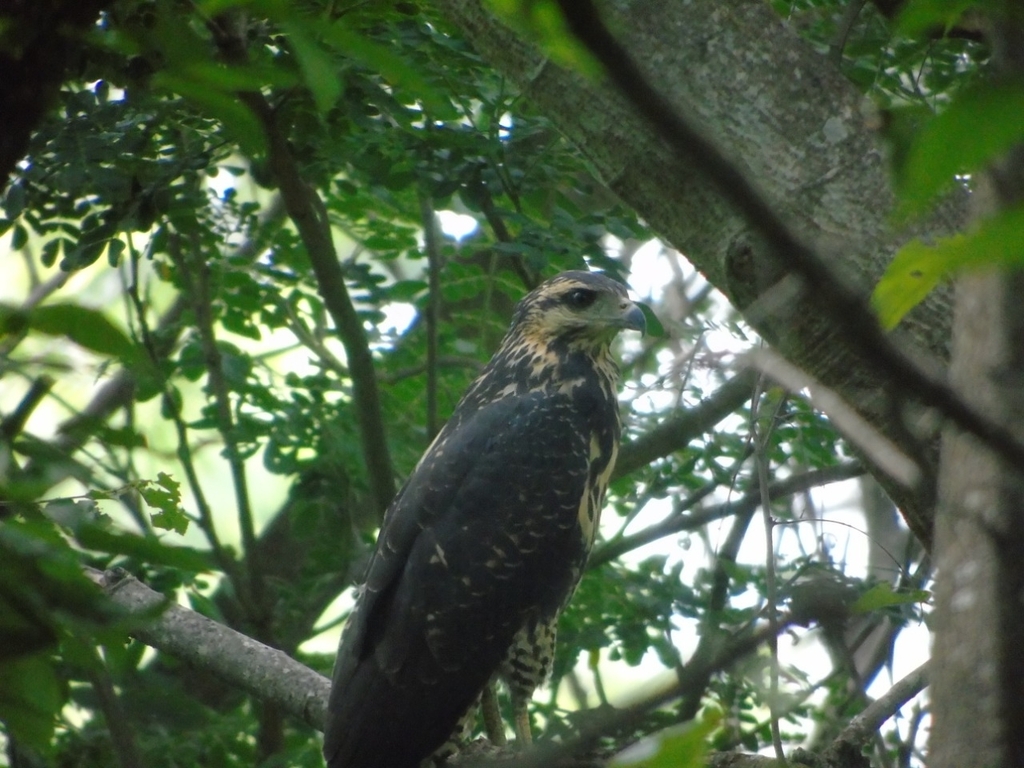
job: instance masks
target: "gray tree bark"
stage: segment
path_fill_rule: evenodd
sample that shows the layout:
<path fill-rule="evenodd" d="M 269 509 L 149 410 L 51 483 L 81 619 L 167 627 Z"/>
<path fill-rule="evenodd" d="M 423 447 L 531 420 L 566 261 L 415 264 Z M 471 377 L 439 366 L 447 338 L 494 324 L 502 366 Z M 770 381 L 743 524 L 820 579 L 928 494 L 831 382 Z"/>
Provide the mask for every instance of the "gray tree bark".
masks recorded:
<path fill-rule="evenodd" d="M 651 82 L 685 115 L 698 121 L 807 243 L 815 244 L 838 272 L 866 290 L 873 285 L 900 244 L 915 235 L 942 236 L 957 231 L 965 218 L 965 195 L 948 200 L 931 219 L 908 231 L 895 231 L 890 223 L 892 200 L 880 141 L 864 119 L 864 98 L 832 64 L 798 37 L 763 0 L 689 0 L 616 0 L 607 5 L 608 23 L 642 66 Z M 601 179 L 733 301 L 778 350 L 848 400 L 862 416 L 911 455 L 921 458 L 917 439 L 929 439 L 920 408 L 898 396 L 900 382 L 886 378 L 869 359 L 862 358 L 813 304 L 814 285 L 766 313 L 767 302 L 754 303 L 787 276 L 784 268 L 746 234 L 747 226 L 706 179 L 678 161 L 612 89 L 552 64 L 487 12 L 478 0 L 434 0 L 441 13 L 461 30 L 482 56 L 502 72 L 588 157 Z M 950 322 L 950 293 L 939 290 L 907 319 L 900 330 L 914 353 L 947 360 Z M 933 516 L 930 498 L 897 485 L 878 467 L 875 471 L 919 538 L 929 541 Z"/>
<path fill-rule="evenodd" d="M 943 437 L 935 549 L 937 571 L 932 701 L 934 722 L 930 744 L 929 765 L 935 768 L 967 766 L 1024 766 L 1024 485 L 1024 468 L 1010 465 L 970 437 L 950 428 Z M 951 377 L 961 396 L 991 418 L 1009 426 L 1019 441 L 1024 438 L 1024 272 L 1018 268 L 964 276 L 957 284 Z M 1019 145 L 979 179 L 976 207 L 981 218 L 1024 203 L 1024 145 Z M 1024 10 L 1016 0 L 1006 0 L 993 17 L 995 77 L 1020 83 L 1024 75 Z"/>

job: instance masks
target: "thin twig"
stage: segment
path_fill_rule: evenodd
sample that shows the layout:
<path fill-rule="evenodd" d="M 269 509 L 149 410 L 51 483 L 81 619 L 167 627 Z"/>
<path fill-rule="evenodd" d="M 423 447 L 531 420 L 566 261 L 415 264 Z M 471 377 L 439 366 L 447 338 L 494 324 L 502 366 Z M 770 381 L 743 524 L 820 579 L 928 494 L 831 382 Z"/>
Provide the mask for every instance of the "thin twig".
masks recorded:
<path fill-rule="evenodd" d="M 714 505 L 689 515 L 672 516 L 637 533 L 612 540 L 595 551 L 588 563 L 588 569 L 598 567 L 628 552 L 667 536 L 704 527 L 709 523 L 729 516 L 747 514 L 756 509 L 761 502 L 760 493 L 752 493 L 737 500 Z M 777 499 L 812 488 L 861 476 L 866 472 L 863 465 L 856 461 L 847 461 L 832 467 L 811 471 L 772 483 L 769 487 L 770 496 Z"/>
<path fill-rule="evenodd" d="M 161 376 L 161 397 L 162 409 L 175 428 L 177 441 L 176 455 L 185 473 L 187 483 L 199 513 L 197 524 L 207 540 L 218 565 L 226 575 L 241 600 L 246 600 L 249 593 L 235 563 L 219 540 L 212 512 L 198 477 L 185 423 L 181 413 L 180 398 L 163 375 L 162 357 L 167 350 L 160 348 L 149 325 L 145 306 L 139 291 L 139 255 L 129 238 L 128 242 L 130 273 L 126 291 L 135 313 L 141 344 L 152 364 L 154 373 Z"/>
<path fill-rule="evenodd" d="M 766 540 L 765 574 L 766 578 L 766 608 L 769 624 L 774 633 L 768 641 L 770 660 L 769 698 L 770 726 L 775 757 L 780 761 L 786 760 L 782 744 L 778 706 L 780 669 L 777 636 L 777 593 L 771 496 L 768 478 L 770 442 L 774 427 L 787 399 L 785 396 L 779 398 L 764 430 L 759 427 L 759 411 L 765 383 L 762 377 L 755 390 L 752 400 L 750 423 L 753 434 L 760 500 Z"/>
<path fill-rule="evenodd" d="M 352 383 L 354 406 L 373 507 L 381 517 L 395 494 L 395 484 L 374 363 L 363 323 L 352 301 L 332 238 L 330 223 L 323 201 L 304 179 L 274 110 L 263 94 L 257 91 L 244 91 L 237 94 L 238 99 L 250 109 L 261 123 L 267 142 L 269 166 L 278 184 L 282 201 L 305 247 L 320 295 L 344 346 Z M 245 40 L 218 19 L 210 19 L 208 26 L 220 51 L 229 62 L 244 63 L 247 57 Z"/>
<path fill-rule="evenodd" d="M 844 50 L 853 27 L 861 11 L 866 4 L 867 0 L 849 0 L 846 8 L 829 48 L 828 57 L 837 67 L 841 64 Z"/>
<path fill-rule="evenodd" d="M 122 701 L 115 690 L 105 663 L 94 647 L 89 647 L 87 652 L 91 657 L 88 662 L 87 675 L 95 693 L 110 736 L 110 742 L 119 768 L 143 768 L 144 763 L 135 738 L 135 734 Z"/>
<path fill-rule="evenodd" d="M 448 367 L 453 368 L 468 368 L 477 373 L 482 372 L 485 364 L 476 358 L 453 355 L 439 355 L 437 361 L 438 368 Z M 385 372 L 380 377 L 381 383 L 393 384 L 408 378 L 422 374 L 427 370 L 426 362 L 416 365 L 404 367 L 391 372 Z"/>
<path fill-rule="evenodd" d="M 922 467 L 863 417 L 838 394 L 767 347 L 744 354 L 741 364 L 753 367 L 793 393 L 799 393 L 805 390 L 809 393 L 808 401 L 812 407 L 828 416 L 847 440 L 857 448 L 877 467 L 907 488 L 918 487 L 922 477 Z"/>
<path fill-rule="evenodd" d="M 478 173 L 473 182 L 473 190 L 483 214 L 495 237 L 499 242 L 506 243 L 514 242 L 514 240 L 496 206 L 490 190 Z M 512 253 L 509 257 L 509 263 L 526 289 L 531 290 L 537 286 L 538 282 L 537 278 L 530 273 L 521 256 Z"/>
<path fill-rule="evenodd" d="M 209 267 L 199 252 L 193 251 L 186 257 L 182 251 L 177 237 L 170 237 L 168 250 L 180 274 L 194 314 L 214 406 L 215 417 L 232 477 L 244 555 L 246 592 L 251 598 L 249 618 L 258 626 L 262 623 L 264 585 L 260 565 L 256 562 L 258 554 L 254 520 L 249 496 L 245 465 L 238 447 L 229 389 L 223 370 L 223 363 L 215 334 L 209 276 Z"/>
<path fill-rule="evenodd" d="M 287 314 L 289 327 L 302 346 L 314 353 L 324 368 L 333 372 L 342 379 L 347 378 L 349 374 L 348 369 L 342 361 L 330 351 L 320 338 L 308 328 L 285 297 L 278 295 L 277 300 L 278 306 Z"/>
<path fill-rule="evenodd" d="M 213 296 L 211 290 L 209 264 L 195 245 L 184 258 L 181 249 L 169 248 L 186 280 L 191 282 L 190 293 L 195 299 L 192 304 L 211 390 L 214 398 L 216 417 L 231 471 L 243 544 L 251 589 L 258 602 L 262 589 L 260 568 L 254 561 L 257 548 L 254 519 L 248 487 L 245 465 L 239 449 L 232 409 L 230 390 L 225 376 L 222 357 L 218 348 L 213 316 Z M 169 242 L 173 245 L 176 239 L 172 237 Z"/>
<path fill-rule="evenodd" d="M 53 386 L 55 381 L 52 377 L 43 374 L 31 382 L 28 389 L 12 412 L 0 422 L 0 440 L 8 443 L 22 433 L 29 417 Z"/>
<path fill-rule="evenodd" d="M 34 286 L 29 295 L 22 304 L 20 308 L 21 312 L 29 312 L 44 300 L 64 286 L 70 277 L 70 273 L 61 271 L 45 282 Z M 21 331 L 7 334 L 0 345 L 0 358 L 6 357 L 28 336 L 28 329 Z"/>
<path fill-rule="evenodd" d="M 648 695 L 631 705 L 610 711 L 606 709 L 596 710 L 577 736 L 567 742 L 538 744 L 516 759 L 500 763 L 507 768 L 548 768 L 572 757 L 585 754 L 594 747 L 598 740 L 610 734 L 635 728 L 652 711 L 679 699 L 699 699 L 704 689 L 705 681 L 756 650 L 771 636 L 771 629 L 764 628 L 732 638 L 728 643 L 700 657 L 695 655 L 680 672 L 676 682 Z M 783 631 L 793 622 L 787 617 L 781 617 L 778 630 Z M 466 762 L 471 766 L 477 766 L 477 762 Z"/>
<path fill-rule="evenodd" d="M 660 419 L 658 425 L 645 434 L 622 445 L 612 478 L 616 479 L 648 465 L 655 460 L 669 455 L 687 446 L 691 440 L 711 430 L 717 423 L 740 407 L 747 399 L 757 377 L 756 373 L 745 369 L 723 384 L 713 393 L 692 408 L 681 410 Z"/>

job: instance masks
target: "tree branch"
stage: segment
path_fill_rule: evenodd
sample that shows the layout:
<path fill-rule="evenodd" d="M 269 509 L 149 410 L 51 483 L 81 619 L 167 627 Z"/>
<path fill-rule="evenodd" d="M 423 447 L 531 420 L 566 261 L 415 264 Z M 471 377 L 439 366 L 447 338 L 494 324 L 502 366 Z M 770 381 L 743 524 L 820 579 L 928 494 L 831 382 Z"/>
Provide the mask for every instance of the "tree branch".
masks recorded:
<path fill-rule="evenodd" d="M 514 240 L 496 206 L 491 191 L 478 172 L 471 181 L 471 190 L 495 238 L 501 243 L 510 243 Z M 509 254 L 508 260 L 513 270 L 527 290 L 531 290 L 537 286 L 538 280 L 530 273 L 521 256 L 517 254 Z"/>
<path fill-rule="evenodd" d="M 135 390 L 136 379 L 134 371 L 122 369 L 100 387 L 89 403 L 78 413 L 73 415 L 57 427 L 56 434 L 50 446 L 53 452 L 69 456 L 84 445 L 97 426 L 106 420 L 119 408 L 129 403 Z M 177 341 L 178 333 L 168 332 L 177 326 L 188 303 L 180 296 L 159 320 L 155 336 L 160 339 L 156 349 L 163 354 L 167 354 Z M 46 463 L 33 459 L 26 465 L 25 476 L 40 477 L 45 473 L 48 482 L 52 485 L 64 480 L 69 475 L 68 464 L 61 462 Z"/>
<path fill-rule="evenodd" d="M 381 516 L 395 494 L 395 485 L 374 364 L 362 322 L 351 300 L 332 240 L 329 223 L 320 200 L 304 181 L 284 135 L 278 125 L 273 111 L 262 94 L 255 92 L 244 92 L 237 95 L 259 118 L 267 137 L 270 166 L 279 185 L 284 204 L 305 246 L 322 298 L 338 332 L 345 349 L 352 381 L 354 406 L 374 509 Z"/>
<path fill-rule="evenodd" d="M 882 696 L 871 703 L 859 714 L 852 719 L 826 751 L 826 756 L 830 754 L 839 754 L 851 748 L 858 750 L 877 733 L 878 729 L 914 696 L 924 689 L 928 682 L 928 663 L 926 662 L 907 675 L 893 686 Z"/>
<path fill-rule="evenodd" d="M 757 378 L 755 371 L 743 370 L 720 386 L 716 392 L 692 408 L 679 411 L 666 418 L 656 427 L 637 439 L 622 444 L 612 480 L 619 478 L 687 446 L 691 440 L 711 430 L 718 422 L 741 406 L 749 397 Z"/>
<path fill-rule="evenodd" d="M 90 648 L 91 666 L 87 673 L 92 685 L 109 732 L 111 744 L 118 763 L 119 768 L 143 768 L 144 763 L 138 747 L 134 731 L 127 716 L 123 702 L 115 690 L 105 663 L 96 650 Z"/>
<path fill-rule="evenodd" d="M 261 567 L 258 561 L 255 526 L 249 495 L 245 465 L 240 453 L 232 412 L 230 392 L 223 370 L 223 361 L 217 344 L 213 315 L 213 298 L 210 292 L 209 266 L 198 249 L 189 249 L 189 256 L 183 255 L 177 235 L 169 238 L 168 251 L 180 274 L 194 314 L 214 406 L 216 424 L 224 444 L 224 452 L 230 468 L 244 553 L 245 586 L 246 603 L 251 611 L 247 618 L 257 626 L 261 635 L 264 631 L 265 593 Z M 184 436 L 183 424 L 179 421 L 179 454 Z M 204 516 L 211 532 L 213 528 L 212 517 Z M 188 470 L 188 462 L 183 462 Z"/>
<path fill-rule="evenodd" d="M 772 496 L 768 480 L 770 441 L 782 409 L 786 401 L 786 395 L 778 399 L 765 429 L 761 428 L 759 416 L 764 386 L 763 378 L 758 384 L 753 395 L 750 420 L 758 482 L 758 488 L 766 542 L 765 571 L 765 608 L 773 634 L 768 643 L 770 657 L 768 702 L 770 714 L 770 730 L 776 757 L 781 761 L 785 759 L 781 737 L 779 707 L 779 687 L 780 669 L 777 638 L 777 587 L 776 583 L 774 525 L 771 507 Z"/>
<path fill-rule="evenodd" d="M 318 730 L 322 730 L 326 715 L 330 684 L 329 680 L 281 652 L 170 601 L 121 569 L 102 571 L 86 567 L 86 574 L 104 590 L 111 600 L 130 615 L 147 616 L 159 611 L 159 616 L 132 630 L 131 634 L 142 642 L 216 676 L 228 683 L 279 707 L 288 714 Z"/>
<path fill-rule="evenodd" d="M 0 421 L 0 441 L 10 443 L 20 435 L 32 413 L 53 387 L 55 380 L 51 377 L 44 374 L 33 380 L 28 389 L 12 412 Z"/>
<path fill-rule="evenodd" d="M 646 74 L 685 114 L 696 115 L 731 157 L 738 159 L 775 207 L 807 242 L 843 244 L 829 259 L 843 275 L 864 286 L 875 283 L 896 249 L 910 237 L 936 238 L 958 232 L 966 219 L 967 195 L 952 195 L 927 219 L 897 231 L 891 217 L 893 198 L 878 135 L 861 117 L 862 93 L 761 0 L 690 0 L 686 3 L 657 0 L 645 3 L 608 3 L 604 7 L 629 50 L 658 50 L 658 64 Z M 613 87 L 556 65 L 502 24 L 477 0 L 435 0 L 434 5 L 462 32 L 480 54 L 502 72 L 585 155 L 603 183 L 694 264 L 706 278 L 741 309 L 776 281 L 762 283 L 761 276 L 781 275 L 778 260 L 759 243 L 739 265 L 731 257 L 732 247 L 749 227 L 722 193 L 661 139 Z M 785 305 L 783 313 L 754 323 L 782 354 L 831 388 L 904 451 L 910 450 L 893 414 L 890 392 L 901 385 L 854 348 L 810 299 L 814 286 Z M 914 343 L 914 352 L 947 359 L 950 321 L 950 291 L 938 290 L 904 320 L 900 333 Z M 919 537 L 929 540 L 932 505 L 885 476 L 879 478 Z"/>
<path fill-rule="evenodd" d="M 764 199 L 737 166 L 687 120 L 683 119 L 646 79 L 627 52 L 603 24 L 592 0 L 557 0 L 571 31 L 600 62 L 616 87 L 680 157 L 694 164 L 718 188 L 720 193 L 740 211 L 757 233 L 762 236 L 779 259 L 813 288 L 812 300 L 851 344 L 902 384 L 903 390 L 937 409 L 962 429 L 974 435 L 1002 457 L 1019 467 L 1024 467 L 1024 446 L 1010 430 L 986 416 L 959 396 L 940 375 L 925 370 L 902 353 L 880 327 L 875 316 L 858 293 L 836 277 L 823 258 L 799 238 Z"/>
<path fill-rule="evenodd" d="M 635 534 L 611 541 L 595 551 L 588 561 L 588 568 L 595 568 L 619 557 L 623 554 L 650 543 L 660 538 L 685 531 L 698 529 L 713 521 L 734 515 L 749 514 L 761 504 L 761 494 L 752 493 L 737 500 L 714 505 L 688 515 L 674 515 Z M 781 498 L 827 484 L 857 477 L 865 473 L 864 465 L 857 461 L 848 461 L 835 466 L 817 470 L 813 470 L 769 484 L 768 491 L 771 498 Z"/>

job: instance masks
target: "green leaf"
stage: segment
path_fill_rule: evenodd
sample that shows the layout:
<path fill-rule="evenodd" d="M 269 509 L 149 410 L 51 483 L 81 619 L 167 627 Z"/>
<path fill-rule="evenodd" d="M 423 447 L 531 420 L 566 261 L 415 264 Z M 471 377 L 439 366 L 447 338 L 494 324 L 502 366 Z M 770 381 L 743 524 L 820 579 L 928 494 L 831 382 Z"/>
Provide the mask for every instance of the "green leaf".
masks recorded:
<path fill-rule="evenodd" d="M 115 238 L 108 241 L 107 257 L 109 265 L 113 267 L 117 267 L 119 263 L 121 254 L 122 254 L 126 247 L 124 241 Z"/>
<path fill-rule="evenodd" d="M 913 590 L 906 592 L 894 592 L 890 584 L 882 582 L 876 585 L 859 597 L 857 601 L 851 606 L 851 611 L 855 613 L 866 613 L 890 606 L 924 602 L 928 602 L 931 598 L 931 593 L 926 590 Z"/>
<path fill-rule="evenodd" d="M 913 139 L 903 164 L 895 168 L 895 180 L 901 213 L 909 215 L 921 213 L 938 194 L 953 184 L 956 175 L 974 172 L 1004 153 L 1024 138 L 1024 85 L 1019 83 L 996 85 L 987 82 L 977 89 L 961 94 L 945 111 L 929 120 Z"/>
<path fill-rule="evenodd" d="M 116 231 L 117 223 L 113 217 L 105 218 L 98 214 L 91 214 L 83 220 L 81 232 L 73 248 L 69 251 L 65 250 L 65 257 L 62 261 L 61 266 L 62 271 L 71 271 L 83 268 L 92 264 L 96 261 L 107 247 Z"/>
<path fill-rule="evenodd" d="M 942 280 L 955 271 L 988 266 L 995 267 L 1018 267 L 1024 265 L 1024 242 L 1019 235 L 1024 229 L 1024 206 L 1019 206 L 984 220 L 974 232 L 942 240 L 932 247 L 916 239 L 906 244 L 896 255 L 873 292 L 872 303 L 884 328 L 891 329 Z"/>
<path fill-rule="evenodd" d="M 81 522 L 75 528 L 74 534 L 77 542 L 85 548 L 110 554 L 121 555 L 135 558 L 150 565 L 163 565 L 192 572 L 204 572 L 210 569 L 209 557 L 203 552 L 191 548 L 163 545 L 158 539 L 127 533 L 115 533 L 105 526 L 89 522 Z"/>
<path fill-rule="evenodd" d="M 118 427 L 109 427 L 105 425 L 99 425 L 95 428 L 97 437 L 105 446 L 115 446 L 127 448 L 137 448 L 144 447 L 148 444 L 146 436 L 128 426 Z"/>
<path fill-rule="evenodd" d="M 646 323 L 646 328 L 645 335 L 657 338 L 662 338 L 668 336 L 664 327 L 650 306 L 642 302 L 636 302 L 637 306 L 640 308 L 644 315 Z"/>
<path fill-rule="evenodd" d="M 211 18 L 223 13 L 234 8 L 247 6 L 253 4 L 253 0 L 203 0 L 203 2 L 197 3 L 197 9 L 203 17 Z"/>
<path fill-rule="evenodd" d="M 11 239 L 10 246 L 11 250 L 16 251 L 21 250 L 27 244 L 28 238 L 28 233 L 26 228 L 20 224 L 15 225 Z"/>
<path fill-rule="evenodd" d="M 632 761 L 618 759 L 611 761 L 613 766 L 639 765 L 645 768 L 703 768 L 708 750 L 707 739 L 718 727 L 721 721 L 721 714 L 716 711 L 705 712 L 699 720 L 680 727 L 669 729 L 653 736 L 659 743 L 655 754 L 637 763 Z"/>
<path fill-rule="evenodd" d="M 15 739 L 36 750 L 47 751 L 54 732 L 56 717 L 64 703 L 63 691 L 52 661 L 45 655 L 36 655 L 17 659 L 0 664 L 0 718 Z"/>
<path fill-rule="evenodd" d="M 292 18 L 282 22 L 282 26 L 287 34 L 296 57 L 306 85 L 311 93 L 319 111 L 323 114 L 327 112 L 333 107 L 341 93 L 341 84 L 338 74 L 338 67 L 330 55 L 319 45 L 311 31 L 304 22 Z"/>
<path fill-rule="evenodd" d="M 944 32 L 953 27 L 966 10 L 983 4 L 978 0 L 911 0 L 906 3 L 897 20 L 896 29 L 907 36 L 914 37 L 924 34 L 939 26 Z"/>
<path fill-rule="evenodd" d="M 56 259 L 62 243 L 62 238 L 54 238 L 45 243 L 42 249 L 40 259 L 42 264 L 47 267 L 51 267 L 56 263 Z"/>
<path fill-rule="evenodd" d="M 488 5 L 509 24 L 538 43 L 549 57 L 560 65 L 573 69 L 591 77 L 597 77 L 603 70 L 602 65 L 592 57 L 589 51 L 569 30 L 556 0 L 489 0 Z"/>
<path fill-rule="evenodd" d="M 341 22 L 337 22 L 325 28 L 322 36 L 328 44 L 367 67 L 377 72 L 392 85 L 407 91 L 421 101 L 434 118 L 450 116 L 453 112 L 450 102 L 435 89 L 419 70 L 407 62 L 391 48 L 376 42 L 354 31 Z"/>
<path fill-rule="evenodd" d="M 19 333 L 30 330 L 52 336 L 64 336 L 84 348 L 100 354 L 118 358 L 125 366 L 136 366 L 145 365 L 145 358 L 137 346 L 114 324 L 100 311 L 75 304 L 60 303 L 40 306 L 27 313 L 19 308 L 0 304 L 0 336 Z"/>
<path fill-rule="evenodd" d="M 182 536 L 186 533 L 190 522 L 189 518 L 181 506 L 180 484 L 167 474 L 161 471 L 156 481 L 145 481 L 139 485 L 139 491 L 147 505 L 160 511 L 152 515 L 152 522 L 155 527 L 165 530 L 172 530 Z"/>
<path fill-rule="evenodd" d="M 242 150 L 251 155 L 262 154 L 265 150 L 265 135 L 259 121 L 249 108 L 240 102 L 235 94 L 217 88 L 205 82 L 188 78 L 185 73 L 157 72 L 152 79 L 154 86 L 177 93 L 193 103 L 202 111 L 211 117 L 218 120 L 237 142 Z"/>
<path fill-rule="evenodd" d="M 118 358 L 127 364 L 135 362 L 139 356 L 139 350 L 124 333 L 105 316 L 102 312 L 75 304 L 51 304 L 36 308 L 27 316 L 30 329 L 52 336 L 65 336 L 84 348 L 100 354 Z"/>
<path fill-rule="evenodd" d="M 189 79 L 206 84 L 212 88 L 224 92 L 257 91 L 270 86 L 288 88 L 298 84 L 298 78 L 292 73 L 280 67 L 250 65 L 240 66 L 227 66 L 212 62 L 197 62 L 181 68 L 181 73 Z"/>
<path fill-rule="evenodd" d="M 4 198 L 3 207 L 7 218 L 11 220 L 18 218 L 24 209 L 26 200 L 25 187 L 23 183 L 14 183 L 8 189 Z"/>
<path fill-rule="evenodd" d="M 183 536 L 188 530 L 190 520 L 181 508 L 167 507 L 151 515 L 151 521 L 154 527 L 161 530 L 173 531 Z"/>

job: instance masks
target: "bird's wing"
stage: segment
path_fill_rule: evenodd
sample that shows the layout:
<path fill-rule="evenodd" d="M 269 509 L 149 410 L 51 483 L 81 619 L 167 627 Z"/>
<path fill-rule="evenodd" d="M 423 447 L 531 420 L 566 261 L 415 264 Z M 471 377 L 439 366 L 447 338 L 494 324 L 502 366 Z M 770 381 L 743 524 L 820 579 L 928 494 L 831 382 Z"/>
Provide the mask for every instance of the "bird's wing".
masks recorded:
<path fill-rule="evenodd" d="M 412 705 L 409 701 L 429 696 L 431 712 L 420 716 L 422 728 L 449 729 L 475 697 L 501 659 L 529 609 L 554 615 L 577 576 L 585 548 L 576 520 L 588 482 L 589 433 L 569 399 L 536 393 L 502 399 L 458 420 L 447 434 L 442 432 L 389 509 L 363 591 L 340 647 L 329 708 L 333 714 L 325 753 L 347 752 L 358 735 L 337 732 L 355 729 L 375 706 L 396 712 Z M 449 734 L 445 732 L 429 736 L 439 745 Z"/>

